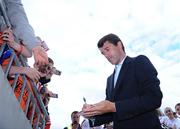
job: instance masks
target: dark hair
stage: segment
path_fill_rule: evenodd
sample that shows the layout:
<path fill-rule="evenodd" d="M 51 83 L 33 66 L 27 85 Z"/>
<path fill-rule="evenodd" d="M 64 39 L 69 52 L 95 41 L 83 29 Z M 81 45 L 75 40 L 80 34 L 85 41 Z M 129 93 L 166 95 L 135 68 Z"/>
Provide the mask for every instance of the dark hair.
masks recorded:
<path fill-rule="evenodd" d="M 180 106 L 180 103 L 177 103 L 175 106 L 175 108 L 178 106 Z"/>
<path fill-rule="evenodd" d="M 117 35 L 111 33 L 109 34 L 108 34 L 101 38 L 98 42 L 97 47 L 99 48 L 103 47 L 104 43 L 107 41 L 111 43 L 116 46 L 118 45 L 116 44 L 120 41 L 121 42 L 123 51 L 125 52 L 124 46 L 121 40 Z"/>
<path fill-rule="evenodd" d="M 49 56 L 48 58 L 48 62 L 54 64 L 54 62 Z"/>
<path fill-rule="evenodd" d="M 73 111 L 71 114 L 71 119 L 72 117 L 73 114 L 77 114 L 79 112 L 77 111 Z"/>

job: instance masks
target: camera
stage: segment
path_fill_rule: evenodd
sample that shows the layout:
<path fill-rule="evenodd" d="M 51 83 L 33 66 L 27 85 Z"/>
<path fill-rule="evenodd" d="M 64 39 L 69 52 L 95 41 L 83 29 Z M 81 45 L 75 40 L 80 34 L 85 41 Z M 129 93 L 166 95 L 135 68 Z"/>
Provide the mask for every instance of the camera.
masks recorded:
<path fill-rule="evenodd" d="M 54 93 L 50 95 L 49 93 L 48 96 L 54 98 L 58 98 L 58 94 Z"/>

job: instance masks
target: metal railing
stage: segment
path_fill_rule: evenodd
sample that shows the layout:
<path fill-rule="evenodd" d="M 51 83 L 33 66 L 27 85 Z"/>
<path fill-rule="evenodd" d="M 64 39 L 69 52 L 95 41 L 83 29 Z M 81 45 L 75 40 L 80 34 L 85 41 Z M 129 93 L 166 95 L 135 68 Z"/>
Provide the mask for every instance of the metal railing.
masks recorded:
<path fill-rule="evenodd" d="M 13 79 L 13 83 L 11 85 L 13 91 L 15 92 L 16 87 L 17 89 L 17 84 L 19 77 L 21 77 L 23 81 L 19 95 L 17 99 L 18 99 L 20 106 L 23 100 L 23 96 L 27 91 L 27 100 L 25 104 L 25 110 L 24 110 L 21 108 L 24 112 L 27 118 L 32 126 L 33 129 L 44 129 L 45 127 L 46 122 L 49 118 L 49 116 L 43 102 L 40 94 L 37 88 L 36 83 L 24 75 L 22 74 L 15 74 Z M 19 66 L 28 67 L 28 66 L 25 60 L 26 60 L 21 54 L 18 58 L 14 50 L 5 43 L 2 43 L 4 44 L 0 46 L 0 57 L 2 57 L 3 53 L 5 50 L 6 49 L 10 50 L 11 54 L 11 55 L 9 58 L 8 64 L 5 67 L 5 75 L 8 79 L 8 76 L 10 69 L 12 65 Z M 11 25 L 6 14 L 6 13 L 3 1 L 1 0 L 0 1 L 0 9 L 4 19 L 4 22 L 7 28 L 11 27 Z"/>

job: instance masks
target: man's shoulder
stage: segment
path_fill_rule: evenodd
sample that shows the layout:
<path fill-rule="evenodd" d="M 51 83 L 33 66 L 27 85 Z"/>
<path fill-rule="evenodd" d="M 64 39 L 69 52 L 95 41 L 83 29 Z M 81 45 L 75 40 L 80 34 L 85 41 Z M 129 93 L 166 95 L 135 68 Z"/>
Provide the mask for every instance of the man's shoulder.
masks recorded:
<path fill-rule="evenodd" d="M 141 63 L 145 61 L 149 61 L 148 62 L 150 61 L 148 57 L 144 55 L 139 55 L 135 57 L 130 57 L 132 61 L 133 61 L 137 63 Z"/>
<path fill-rule="evenodd" d="M 5 3 L 11 3 L 18 4 L 22 4 L 21 0 L 4 0 Z"/>
<path fill-rule="evenodd" d="M 143 55 L 139 55 L 134 57 L 127 56 L 125 60 L 125 62 L 129 62 L 133 61 L 136 62 L 140 62 L 144 60 L 149 60 L 147 56 Z"/>
<path fill-rule="evenodd" d="M 139 55 L 133 58 L 136 60 L 141 60 L 148 59 L 148 57 L 144 55 Z"/>
<path fill-rule="evenodd" d="M 142 66 L 146 65 L 150 66 L 147 64 L 151 64 L 151 62 L 147 56 L 143 55 L 139 55 L 135 57 L 131 57 L 127 56 L 126 60 L 126 64 L 128 62 L 132 62 L 130 63 L 138 67 L 142 67 Z"/>

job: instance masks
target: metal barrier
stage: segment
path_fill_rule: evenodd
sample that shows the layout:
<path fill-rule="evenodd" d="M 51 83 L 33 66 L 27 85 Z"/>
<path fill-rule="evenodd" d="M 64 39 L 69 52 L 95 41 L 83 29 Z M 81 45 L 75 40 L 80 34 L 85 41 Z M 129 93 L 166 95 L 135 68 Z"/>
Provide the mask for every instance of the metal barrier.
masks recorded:
<path fill-rule="evenodd" d="M 27 118 L 31 124 L 33 129 L 44 129 L 45 127 L 46 122 L 49 118 L 49 116 L 43 102 L 41 97 L 37 89 L 36 83 L 31 80 L 24 75 L 19 74 L 15 74 L 13 80 L 13 84 L 11 85 L 13 92 L 17 88 L 17 84 L 19 77 L 21 77 L 23 81 L 22 88 L 21 86 L 20 92 L 18 98 L 17 98 L 20 104 L 20 106 L 23 100 L 23 95 L 26 94 L 28 95 L 27 100 L 25 104 L 25 108 L 24 112 Z M 5 48 L 9 50 L 10 50 L 11 54 L 8 64 L 7 63 L 4 73 L 5 71 L 5 76 L 8 77 L 8 74 L 12 65 L 19 66 L 28 67 L 27 63 L 23 60 L 26 60 L 21 54 L 18 58 L 14 50 L 5 43 L 4 44 L 0 46 L 0 57 L 1 57 L 5 49 Z M 7 27 L 11 27 L 10 23 L 6 14 L 5 8 L 2 0 L 0 0 L 0 5 L 1 13 L 3 16 L 5 23 Z M 28 91 L 27 92 L 27 93 L 24 92 Z"/>

